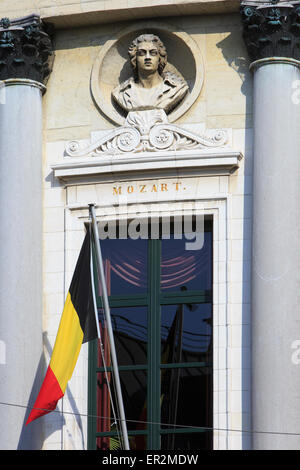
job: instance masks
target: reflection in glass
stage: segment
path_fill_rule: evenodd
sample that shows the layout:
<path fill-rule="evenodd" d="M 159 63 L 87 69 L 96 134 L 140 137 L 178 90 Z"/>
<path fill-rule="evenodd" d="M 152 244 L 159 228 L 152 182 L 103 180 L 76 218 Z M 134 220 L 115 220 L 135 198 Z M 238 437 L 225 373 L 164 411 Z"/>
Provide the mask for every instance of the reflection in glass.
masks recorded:
<path fill-rule="evenodd" d="M 172 435 L 173 434 L 163 434 L 161 437 L 161 450 L 169 450 L 170 440 L 173 440 L 172 450 L 183 450 L 187 451 L 194 450 L 205 450 L 212 449 L 212 442 L 213 434 L 211 430 L 206 432 L 185 434 L 185 433 L 180 434 L 180 433 Z"/>
<path fill-rule="evenodd" d="M 161 306 L 161 352 L 162 350 L 161 360 L 162 364 L 166 364 L 186 362 L 203 362 L 212 360 L 212 308 L 211 304 L 181 304 L 177 305 Z"/>
<path fill-rule="evenodd" d="M 147 371 L 120 371 L 120 378 L 124 405 L 126 412 L 127 427 L 128 431 L 137 430 L 142 430 L 146 429 L 147 410 L 146 403 L 147 394 L 146 390 L 147 384 Z M 106 432 L 117 431 L 111 403 L 109 399 L 108 391 L 110 387 L 112 397 L 115 397 L 115 391 L 111 373 L 106 374 L 100 371 L 97 375 L 97 432 Z M 101 437 L 97 437 L 97 449 L 104 450 L 111 450 L 113 445 L 116 451 L 118 444 L 120 449 L 120 444 L 118 435 L 112 437 L 108 436 Z M 138 436 L 131 436 L 130 441 L 130 449 L 146 449 L 146 437 L 142 435 Z M 114 399 L 114 409 L 117 410 Z"/>
<path fill-rule="evenodd" d="M 118 363 L 120 365 L 139 365 L 147 363 L 147 307 L 124 307 L 120 308 L 111 308 L 110 311 Z M 102 309 L 99 309 L 98 312 L 103 349 L 106 356 L 106 365 L 110 364 L 109 345 L 107 330 Z M 98 367 L 103 367 L 103 359 L 100 354 L 98 361 Z"/>
<path fill-rule="evenodd" d="M 212 367 L 203 367 L 199 368 L 193 368 L 161 369 L 161 416 L 162 428 L 176 429 L 176 426 L 197 427 L 212 427 Z M 175 434 L 170 434 L 164 438 L 165 449 L 172 450 L 175 448 Z"/>
<path fill-rule="evenodd" d="M 198 250 L 187 250 L 185 245 L 191 241 L 186 239 L 183 234 L 181 239 L 175 239 L 173 234 L 170 239 L 162 239 L 162 245 L 161 274 L 161 286 L 162 290 L 166 290 L 179 291 L 183 286 L 187 290 L 208 290 L 212 288 L 212 265 L 211 261 L 212 249 L 212 232 L 207 230 L 204 234 L 204 243 L 202 248 Z"/>
<path fill-rule="evenodd" d="M 147 250 L 148 240 L 142 239 L 133 240 L 129 239 L 106 239 L 101 241 L 101 248 L 103 261 L 105 270 L 108 295 L 126 295 L 136 293 L 145 293 L 147 290 Z M 99 292 L 101 291 L 99 286 Z"/>

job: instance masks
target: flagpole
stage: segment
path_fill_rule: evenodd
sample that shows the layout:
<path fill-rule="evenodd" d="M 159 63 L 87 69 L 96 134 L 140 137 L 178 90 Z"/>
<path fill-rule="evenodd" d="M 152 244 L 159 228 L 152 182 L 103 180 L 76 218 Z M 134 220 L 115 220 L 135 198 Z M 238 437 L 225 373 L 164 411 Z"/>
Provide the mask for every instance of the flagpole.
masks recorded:
<path fill-rule="evenodd" d="M 130 450 L 128 436 L 125 414 L 122 394 L 118 366 L 115 346 L 111 318 L 106 285 L 99 237 L 97 221 L 96 220 L 94 204 L 89 204 L 89 210 L 91 218 L 96 250 L 96 255 L 99 271 L 100 281 L 102 289 L 103 305 L 107 324 L 108 334 L 110 342 L 110 350 L 115 381 L 116 392 L 119 408 L 121 424 L 125 449 L 126 450 Z"/>

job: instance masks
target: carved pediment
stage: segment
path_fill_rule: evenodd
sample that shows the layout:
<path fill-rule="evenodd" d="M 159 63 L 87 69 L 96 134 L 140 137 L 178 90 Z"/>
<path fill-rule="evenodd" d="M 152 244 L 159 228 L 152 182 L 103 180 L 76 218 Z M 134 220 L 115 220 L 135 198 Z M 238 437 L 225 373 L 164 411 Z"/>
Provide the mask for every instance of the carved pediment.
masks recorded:
<path fill-rule="evenodd" d="M 73 141 L 68 143 L 66 149 L 66 155 L 72 157 L 96 157 L 110 155 L 121 155 L 133 153 L 136 154 L 152 152 L 169 152 L 210 148 L 219 148 L 225 146 L 228 141 L 228 136 L 226 131 L 222 130 L 216 130 L 210 135 L 205 135 L 199 136 L 180 127 L 169 123 L 163 110 L 152 110 L 148 111 L 129 112 L 124 125 L 112 131 L 94 143 L 84 148 L 80 148 L 79 142 Z"/>
<path fill-rule="evenodd" d="M 113 180 L 120 175 L 134 176 L 136 178 L 150 174 L 175 176 L 179 174 L 192 175 L 229 175 L 237 169 L 242 156 L 241 152 L 230 148 L 228 130 L 215 130 L 203 135 L 197 135 L 185 129 L 168 122 L 168 118 L 163 110 L 154 109 L 129 113 L 124 125 L 109 132 L 94 142 L 87 145 L 80 141 L 71 141 L 66 146 L 64 154 L 64 161 L 53 165 L 54 176 L 67 183 L 77 181 L 98 181 L 109 178 Z"/>

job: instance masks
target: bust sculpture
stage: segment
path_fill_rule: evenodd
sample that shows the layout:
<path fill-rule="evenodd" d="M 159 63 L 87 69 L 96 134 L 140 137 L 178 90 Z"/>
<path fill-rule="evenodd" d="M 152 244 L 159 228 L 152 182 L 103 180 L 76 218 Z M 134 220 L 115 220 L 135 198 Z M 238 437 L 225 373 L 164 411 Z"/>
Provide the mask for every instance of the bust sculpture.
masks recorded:
<path fill-rule="evenodd" d="M 185 80 L 181 77 L 171 72 L 165 72 L 163 71 L 167 63 L 167 52 L 165 47 L 159 37 L 152 34 L 142 34 L 132 41 L 128 51 L 133 71 L 133 76 L 115 88 L 111 94 L 116 103 L 126 112 L 156 109 L 164 110 L 166 114 L 170 113 L 185 97 L 188 92 L 188 86 Z"/>

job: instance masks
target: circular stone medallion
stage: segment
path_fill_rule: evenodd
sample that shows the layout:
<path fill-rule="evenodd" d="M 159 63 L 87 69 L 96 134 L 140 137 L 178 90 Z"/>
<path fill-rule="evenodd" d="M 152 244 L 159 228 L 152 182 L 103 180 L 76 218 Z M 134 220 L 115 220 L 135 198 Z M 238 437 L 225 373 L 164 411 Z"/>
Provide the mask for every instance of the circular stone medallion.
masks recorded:
<path fill-rule="evenodd" d="M 132 77 L 133 73 L 128 54 L 128 49 L 133 40 L 141 34 L 153 34 L 159 37 L 166 47 L 168 59 L 164 72 L 170 72 L 185 79 L 189 88 L 189 92 L 184 98 L 168 115 L 168 121 L 173 122 L 187 112 L 199 95 L 203 86 L 204 74 L 202 55 L 197 45 L 188 34 L 169 24 L 146 21 L 131 26 L 121 31 L 116 38 L 107 41 L 100 51 L 93 65 L 91 77 L 91 91 L 95 102 L 100 111 L 111 121 L 118 125 L 123 125 L 126 117 L 126 112 L 112 99 L 112 91 L 119 85 Z"/>

